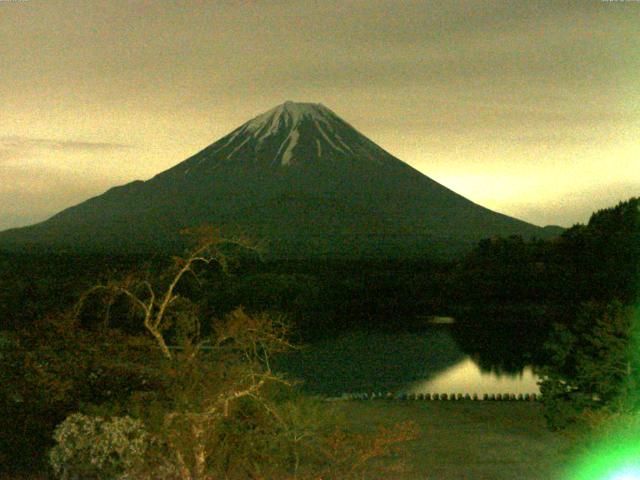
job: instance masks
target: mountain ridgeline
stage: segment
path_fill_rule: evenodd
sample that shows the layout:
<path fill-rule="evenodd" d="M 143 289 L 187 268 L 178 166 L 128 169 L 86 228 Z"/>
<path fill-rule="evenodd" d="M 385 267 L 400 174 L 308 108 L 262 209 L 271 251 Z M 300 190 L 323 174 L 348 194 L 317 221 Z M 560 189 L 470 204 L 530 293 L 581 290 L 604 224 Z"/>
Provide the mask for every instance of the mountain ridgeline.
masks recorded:
<path fill-rule="evenodd" d="M 137 181 L 110 189 L 105 193 L 63 211 L 40 224 L 0 232 L 0 249 L 50 249 L 139 252 L 176 248 L 181 242 L 179 232 L 184 228 L 212 225 L 231 235 L 239 233 L 267 243 L 267 252 L 276 257 L 324 257 L 343 258 L 445 256 L 466 251 L 483 238 L 514 235 L 545 238 L 558 234 L 559 228 L 543 228 L 491 211 L 468 200 L 419 172 L 382 149 L 321 104 L 287 102 L 251 120 L 193 156 L 146 181 Z"/>

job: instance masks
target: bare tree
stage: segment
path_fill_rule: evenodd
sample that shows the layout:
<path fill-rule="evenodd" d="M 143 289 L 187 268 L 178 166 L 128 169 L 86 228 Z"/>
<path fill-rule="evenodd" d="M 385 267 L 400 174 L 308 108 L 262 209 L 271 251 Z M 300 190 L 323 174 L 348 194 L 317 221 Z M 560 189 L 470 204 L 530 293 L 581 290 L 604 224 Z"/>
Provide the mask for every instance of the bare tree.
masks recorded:
<path fill-rule="evenodd" d="M 202 329 L 204 320 L 196 304 L 179 294 L 181 281 L 191 275 L 200 282 L 197 266 L 215 265 L 225 272 L 229 267 L 229 259 L 225 252 L 226 246 L 233 245 L 254 250 L 255 246 L 243 238 L 227 239 L 211 228 L 193 232 L 197 239 L 196 245 L 183 257 L 175 257 L 173 266 L 166 274 L 160 288 L 147 275 L 133 274 L 119 281 L 109 281 L 89 289 L 77 303 L 76 314 L 80 314 L 88 297 L 103 294 L 108 310 L 118 297 L 127 298 L 158 347 L 158 373 L 166 382 L 166 387 L 141 398 L 137 402 L 153 441 L 142 462 L 128 477 L 144 480 L 167 479 L 193 480 L 286 478 L 301 479 L 363 478 L 376 461 L 396 454 L 396 445 L 416 437 L 414 425 L 400 425 L 371 434 L 352 434 L 339 429 L 327 430 L 326 404 L 318 403 L 309 411 L 299 400 L 275 402 L 267 387 L 274 384 L 291 385 L 272 369 L 272 355 L 293 348 L 287 339 L 288 328 L 283 319 L 264 314 L 249 314 L 240 307 L 220 319 L 210 319 L 210 328 Z M 168 334 L 170 327 L 182 333 L 179 347 L 169 345 Z M 393 462 L 379 467 L 387 473 L 400 466 Z"/>
<path fill-rule="evenodd" d="M 197 236 L 196 246 L 184 257 L 174 257 L 174 264 L 165 287 L 159 289 L 145 276 L 131 275 L 119 281 L 111 281 L 97 285 L 86 291 L 77 304 L 76 313 L 80 314 L 87 299 L 93 295 L 104 293 L 109 305 L 120 294 L 129 299 L 133 308 L 141 314 L 144 327 L 156 342 L 167 365 L 167 376 L 174 388 L 175 397 L 163 415 L 162 428 L 157 432 L 159 443 L 164 445 L 172 458 L 164 458 L 162 470 L 184 480 L 213 478 L 208 473 L 208 461 L 211 457 L 212 441 L 221 422 L 229 417 L 231 407 L 243 398 L 255 399 L 262 405 L 261 397 L 264 387 L 272 382 L 287 383 L 271 370 L 271 354 L 291 348 L 287 338 L 287 326 L 283 320 L 263 314 L 250 316 L 240 307 L 219 320 L 212 319 L 212 335 L 202 335 L 202 320 L 193 304 L 178 293 L 178 286 L 187 274 L 199 278 L 195 266 L 215 264 L 224 271 L 228 270 L 229 260 L 223 249 L 230 244 L 253 250 L 256 246 L 242 238 L 225 238 L 214 229 L 201 229 L 190 232 Z M 167 343 L 166 332 L 169 324 L 182 326 L 183 338 L 179 348 L 173 348 Z"/>

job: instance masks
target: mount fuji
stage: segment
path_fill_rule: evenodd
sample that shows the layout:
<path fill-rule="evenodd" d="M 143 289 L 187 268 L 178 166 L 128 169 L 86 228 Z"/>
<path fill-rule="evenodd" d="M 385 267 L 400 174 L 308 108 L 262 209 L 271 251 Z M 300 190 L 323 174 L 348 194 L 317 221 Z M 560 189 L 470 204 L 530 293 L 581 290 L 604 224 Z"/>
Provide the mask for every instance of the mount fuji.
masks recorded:
<path fill-rule="evenodd" d="M 492 211 L 474 203 L 431 179 L 385 151 L 321 104 L 286 102 L 254 118 L 198 153 L 150 179 L 112 188 L 103 194 L 60 212 L 46 221 L 30 226 L 0 232 L 0 247 L 7 249 L 41 248 L 98 251 L 144 251 L 172 248 L 179 243 L 179 230 L 188 227 L 212 225 L 231 233 L 241 232 L 253 238 L 267 240 L 269 252 L 278 257 L 357 257 L 435 255 L 463 252 L 482 238 L 510 235 L 545 238 L 558 233 Z"/>

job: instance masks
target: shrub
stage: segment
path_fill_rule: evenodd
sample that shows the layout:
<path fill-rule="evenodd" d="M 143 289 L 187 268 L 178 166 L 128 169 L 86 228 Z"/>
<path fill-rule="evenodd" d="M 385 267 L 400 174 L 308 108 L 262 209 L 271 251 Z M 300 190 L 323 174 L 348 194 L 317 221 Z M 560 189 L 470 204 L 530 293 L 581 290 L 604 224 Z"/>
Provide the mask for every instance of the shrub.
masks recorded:
<path fill-rule="evenodd" d="M 148 445 L 148 436 L 141 422 L 130 417 L 114 417 L 108 420 L 101 417 L 93 417 L 77 413 L 70 416 L 55 429 L 54 438 L 57 444 L 49 453 L 50 463 L 57 477 L 63 480 L 79 478 L 86 479 L 100 479 L 111 478 L 124 479 L 129 478 L 129 472 L 141 462 Z"/>
<path fill-rule="evenodd" d="M 549 425 L 554 429 L 561 429 L 576 423 L 584 411 L 606 408 L 612 411 L 629 411 L 638 407 L 638 386 L 640 382 L 640 366 L 637 343 L 639 326 L 634 317 L 634 310 L 615 301 L 605 305 L 593 302 L 584 304 L 574 323 L 567 325 L 557 325 L 545 347 L 549 355 L 549 364 L 540 370 L 542 379 L 540 383 L 544 413 Z"/>
<path fill-rule="evenodd" d="M 322 463 L 313 471 L 314 475 L 321 474 L 317 477 L 309 477 L 333 480 L 364 479 L 368 473 L 375 478 L 391 478 L 406 471 L 407 466 L 404 451 L 400 446 L 402 443 L 416 439 L 418 435 L 418 428 L 414 422 L 405 422 L 396 424 L 390 427 L 380 427 L 373 433 L 364 434 L 349 432 L 337 427 L 331 434 L 321 438 L 319 447 Z"/>

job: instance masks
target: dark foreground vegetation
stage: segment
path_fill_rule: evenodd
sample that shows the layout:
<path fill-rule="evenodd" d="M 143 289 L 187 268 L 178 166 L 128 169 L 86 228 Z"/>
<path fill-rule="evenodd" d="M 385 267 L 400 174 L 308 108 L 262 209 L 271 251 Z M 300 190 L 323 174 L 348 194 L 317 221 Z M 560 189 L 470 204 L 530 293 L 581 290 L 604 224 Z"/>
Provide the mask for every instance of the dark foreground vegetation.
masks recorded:
<path fill-rule="evenodd" d="M 424 260 L 351 262 L 324 260 L 261 262 L 252 245 L 240 238 L 227 242 L 210 230 L 198 238 L 189 254 L 169 259 L 164 256 L 46 255 L 0 254 L 0 412 L 0 463 L 6 472 L 54 472 L 61 478 L 262 478 L 359 478 L 368 471 L 369 478 L 379 478 L 385 468 L 387 478 L 415 478 L 401 471 L 401 452 L 436 449 L 426 438 L 433 424 L 418 420 L 422 433 L 411 422 L 403 407 L 382 402 L 370 407 L 346 403 L 347 418 L 358 418 L 358 412 L 393 418 L 375 431 L 350 426 L 335 406 L 303 395 L 293 380 L 271 370 L 271 357 L 296 345 L 348 329 L 384 329 L 391 332 L 421 328 L 429 315 L 454 315 L 458 320 L 456 339 L 483 367 L 515 371 L 528 362 L 537 366 L 543 378 L 541 412 L 551 429 L 584 428 L 597 415 L 634 415 L 639 405 L 640 381 L 637 298 L 640 261 L 640 224 L 638 198 L 595 213 L 587 225 L 576 225 L 554 240 L 524 241 L 519 237 L 487 239 L 466 257 L 449 263 Z M 461 411 L 474 428 L 494 428 L 480 407 L 504 408 L 482 405 Z M 513 331 L 513 351 L 489 349 L 496 329 Z M 529 411 L 516 413 L 528 419 L 507 433 L 543 435 Z M 440 408 L 462 408 L 463 404 L 423 407 L 438 418 Z M 438 431 L 446 439 L 446 428 L 455 429 L 455 413 L 446 411 L 452 423 Z M 533 323 L 544 333 L 535 337 L 526 334 Z M 431 461 L 413 462 L 421 468 L 435 468 Z M 436 478 L 447 478 L 445 462 Z"/>

